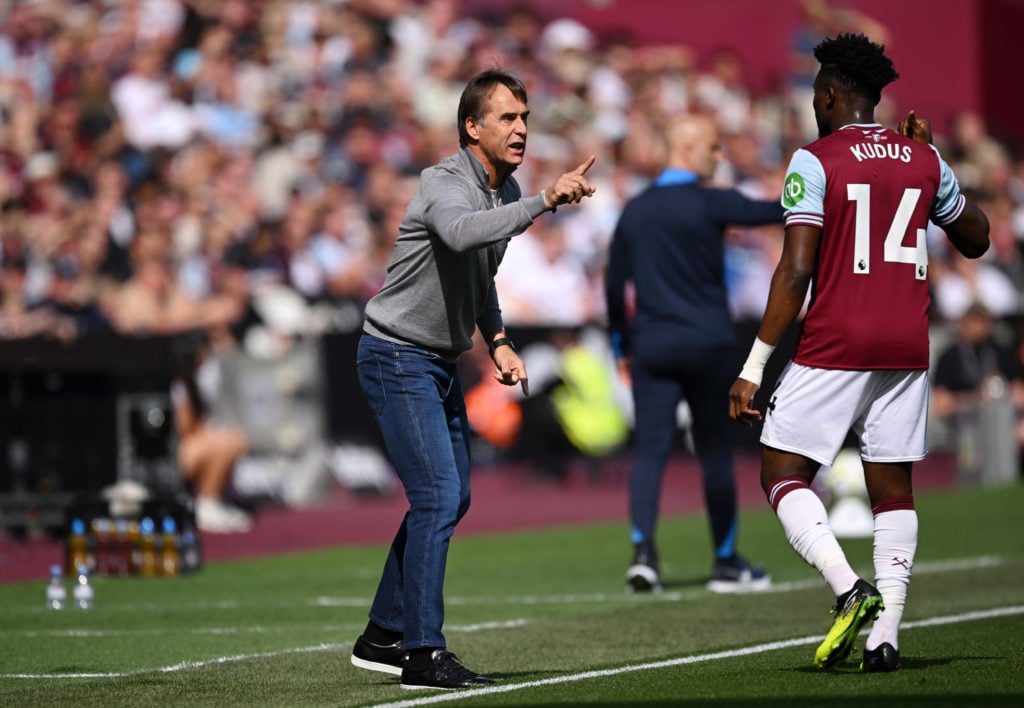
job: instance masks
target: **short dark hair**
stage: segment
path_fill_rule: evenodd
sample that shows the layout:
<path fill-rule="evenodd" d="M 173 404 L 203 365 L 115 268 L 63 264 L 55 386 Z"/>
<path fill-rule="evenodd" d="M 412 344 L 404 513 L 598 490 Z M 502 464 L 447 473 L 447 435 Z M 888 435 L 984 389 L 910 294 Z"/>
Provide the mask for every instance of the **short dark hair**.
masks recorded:
<path fill-rule="evenodd" d="M 489 95 L 497 85 L 504 85 L 516 98 L 524 103 L 528 103 L 525 85 L 517 78 L 503 69 L 494 68 L 482 71 L 472 78 L 468 83 L 462 93 L 458 109 L 458 127 L 460 146 L 464 147 L 469 144 L 469 136 L 465 127 L 466 120 L 471 117 L 478 121 L 482 120 L 486 102 Z"/>
<path fill-rule="evenodd" d="M 814 55 L 821 64 L 821 72 L 834 77 L 852 92 L 872 101 L 876 106 L 880 100 L 882 88 L 899 77 L 890 58 L 885 55 L 883 46 L 873 42 L 863 34 L 847 33 L 823 40 L 813 49 Z"/>

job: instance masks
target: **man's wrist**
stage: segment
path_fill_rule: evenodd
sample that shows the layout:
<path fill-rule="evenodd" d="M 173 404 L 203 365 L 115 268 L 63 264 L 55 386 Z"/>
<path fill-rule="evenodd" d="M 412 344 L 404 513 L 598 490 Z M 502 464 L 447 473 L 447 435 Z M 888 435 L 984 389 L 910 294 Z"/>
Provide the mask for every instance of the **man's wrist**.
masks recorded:
<path fill-rule="evenodd" d="M 488 345 L 490 355 L 493 359 L 496 349 L 502 346 L 510 346 L 515 352 L 516 349 L 514 344 L 511 339 L 506 336 L 501 336 L 489 342 Z"/>
<path fill-rule="evenodd" d="M 760 387 L 763 377 L 763 371 L 770 357 L 776 346 L 768 344 L 756 337 L 752 346 L 751 351 L 739 375 L 740 378 L 753 383 Z"/>
<path fill-rule="evenodd" d="M 543 189 L 541 192 L 541 196 L 544 203 L 545 207 L 553 212 L 557 211 L 556 210 L 556 206 L 549 202 L 547 195 L 547 190 Z"/>

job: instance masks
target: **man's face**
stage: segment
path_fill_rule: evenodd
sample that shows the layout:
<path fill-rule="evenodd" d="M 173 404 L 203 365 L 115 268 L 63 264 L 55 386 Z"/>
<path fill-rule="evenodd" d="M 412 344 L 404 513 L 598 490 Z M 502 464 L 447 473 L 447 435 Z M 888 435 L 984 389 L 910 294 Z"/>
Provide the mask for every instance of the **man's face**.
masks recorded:
<path fill-rule="evenodd" d="M 717 129 L 712 123 L 708 122 L 698 128 L 698 136 L 694 143 L 693 154 L 694 170 L 702 180 L 706 181 L 711 179 L 714 175 L 722 155 L 722 148 L 719 134 Z"/>
<path fill-rule="evenodd" d="M 992 332 L 992 323 L 990 317 L 986 315 L 973 312 L 968 312 L 961 318 L 961 330 L 964 340 L 972 344 L 977 344 L 986 340 Z"/>
<path fill-rule="evenodd" d="M 470 134 L 477 138 L 480 152 L 484 160 L 499 171 L 521 164 L 525 155 L 527 131 L 527 120 L 529 113 L 527 105 L 515 97 L 507 87 L 499 84 L 493 90 L 487 102 L 482 120 L 477 122 L 470 119 Z"/>

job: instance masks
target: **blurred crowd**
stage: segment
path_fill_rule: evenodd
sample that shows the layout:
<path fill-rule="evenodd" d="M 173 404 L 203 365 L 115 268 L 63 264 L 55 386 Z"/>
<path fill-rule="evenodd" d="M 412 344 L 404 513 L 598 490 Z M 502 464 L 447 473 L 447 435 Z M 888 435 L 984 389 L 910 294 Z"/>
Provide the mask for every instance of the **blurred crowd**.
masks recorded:
<path fill-rule="evenodd" d="M 483 67 L 504 66 L 526 82 L 531 110 L 527 160 L 515 175 L 527 193 L 536 192 L 567 168 L 596 153 L 591 175 L 598 193 L 581 207 L 540 222 L 512 243 L 498 281 L 506 322 L 512 326 L 599 326 L 604 320 L 602 274 L 607 245 L 622 205 L 660 170 L 666 121 L 686 111 L 714 114 L 722 129 L 726 156 L 716 180 L 765 198 L 777 198 L 792 150 L 814 138 L 805 74 L 794 58 L 792 85 L 760 96 L 747 86 L 741 55 L 726 48 L 702 57 L 684 45 L 635 46 L 627 36 L 599 37 L 574 20 L 546 18 L 530 5 L 512 2 L 474 3 L 472 16 L 455 0 L 7 0 L 0 11 L 0 339 L 43 336 L 70 340 L 97 330 L 144 335 L 203 329 L 215 347 L 243 346 L 254 352 L 274 352 L 276 337 L 359 327 L 362 303 L 379 287 L 401 216 L 422 169 L 457 149 L 456 106 L 465 81 Z M 929 235 L 936 320 L 954 322 L 977 301 L 998 318 L 1016 318 L 1024 303 L 1024 160 L 988 135 L 982 117 L 966 114 L 935 128 L 940 149 L 990 218 L 993 249 L 979 262 L 956 257 L 938 230 Z M 759 319 L 782 243 L 781 227 L 732 231 L 727 260 L 733 311 L 738 319 Z M 806 25 L 793 37 L 794 57 L 805 55 L 815 35 L 852 28 L 820 2 L 806 2 Z M 883 103 L 877 115 L 893 127 L 907 107 Z"/>

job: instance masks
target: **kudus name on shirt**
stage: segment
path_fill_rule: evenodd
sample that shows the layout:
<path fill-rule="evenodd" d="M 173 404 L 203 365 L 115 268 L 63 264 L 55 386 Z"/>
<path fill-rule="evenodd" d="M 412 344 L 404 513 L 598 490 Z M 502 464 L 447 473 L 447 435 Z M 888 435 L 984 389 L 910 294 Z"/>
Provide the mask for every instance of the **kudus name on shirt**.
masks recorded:
<path fill-rule="evenodd" d="M 907 145 L 872 143 L 864 143 L 850 145 L 850 151 L 860 163 L 866 159 L 879 158 L 897 159 L 905 163 L 911 162 L 912 152 L 911 147 Z"/>

